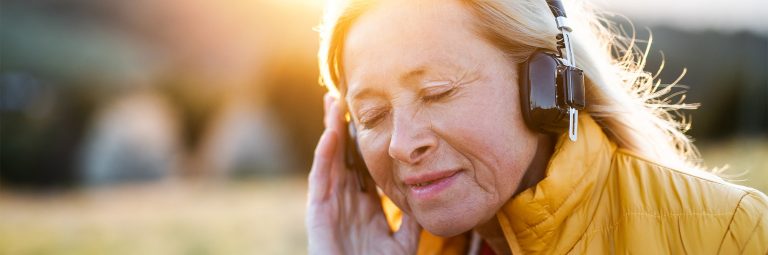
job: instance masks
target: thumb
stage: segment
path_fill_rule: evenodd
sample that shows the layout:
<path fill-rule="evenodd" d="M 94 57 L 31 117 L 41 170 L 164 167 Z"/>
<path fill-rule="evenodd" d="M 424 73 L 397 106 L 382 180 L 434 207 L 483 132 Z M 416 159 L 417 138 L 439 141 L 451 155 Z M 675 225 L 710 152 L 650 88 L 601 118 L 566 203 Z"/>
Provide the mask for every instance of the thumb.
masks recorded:
<path fill-rule="evenodd" d="M 394 237 L 397 242 L 401 245 L 409 250 L 409 254 L 415 254 L 418 246 L 422 228 L 414 218 L 407 214 L 403 213 L 401 221 L 401 225 L 398 231 L 394 233 Z"/>

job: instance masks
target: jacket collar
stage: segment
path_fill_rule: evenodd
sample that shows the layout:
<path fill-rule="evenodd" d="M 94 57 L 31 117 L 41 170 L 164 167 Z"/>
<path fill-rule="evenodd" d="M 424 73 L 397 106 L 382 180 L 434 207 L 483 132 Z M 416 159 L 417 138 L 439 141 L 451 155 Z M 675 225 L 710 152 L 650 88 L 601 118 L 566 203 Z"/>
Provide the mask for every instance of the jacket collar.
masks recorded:
<path fill-rule="evenodd" d="M 497 214 L 503 232 L 514 254 L 566 251 L 572 247 L 584 233 L 597 207 L 597 199 L 592 199 L 593 195 L 605 182 L 616 145 L 607 138 L 598 124 L 588 114 L 582 114 L 579 123 L 578 139 L 574 142 L 569 140 L 566 134 L 560 136 L 546 170 L 546 177 L 536 185 L 520 193 L 505 204 Z"/>

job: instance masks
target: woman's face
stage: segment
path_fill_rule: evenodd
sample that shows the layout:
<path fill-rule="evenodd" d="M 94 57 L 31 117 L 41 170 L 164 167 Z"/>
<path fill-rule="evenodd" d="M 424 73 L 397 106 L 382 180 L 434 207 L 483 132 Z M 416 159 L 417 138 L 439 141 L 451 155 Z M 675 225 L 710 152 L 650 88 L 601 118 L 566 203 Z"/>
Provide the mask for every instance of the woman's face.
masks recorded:
<path fill-rule="evenodd" d="M 513 194 L 536 151 L 537 135 L 525 127 L 520 110 L 516 66 L 504 56 L 503 52 L 481 38 L 476 32 L 472 13 L 458 1 L 404 1 L 382 1 L 359 17 L 350 29 L 344 44 L 343 57 L 348 90 L 345 96 L 358 130 L 358 141 L 364 158 L 377 185 L 403 210 L 414 217 L 427 230 L 442 237 L 456 235 L 488 221 Z"/>

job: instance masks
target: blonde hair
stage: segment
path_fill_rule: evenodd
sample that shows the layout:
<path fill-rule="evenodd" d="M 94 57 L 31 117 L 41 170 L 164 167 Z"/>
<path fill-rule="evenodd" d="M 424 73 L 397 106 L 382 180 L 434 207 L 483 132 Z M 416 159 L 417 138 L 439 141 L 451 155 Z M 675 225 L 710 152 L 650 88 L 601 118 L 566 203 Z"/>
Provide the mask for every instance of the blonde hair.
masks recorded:
<path fill-rule="evenodd" d="M 700 169 L 700 156 L 690 137 L 683 133 L 690 128 L 690 124 L 678 110 L 695 108 L 696 105 L 682 103 L 683 95 L 677 103 L 670 100 L 678 93 L 670 93 L 672 85 L 664 86 L 650 73 L 643 70 L 650 43 L 643 51 L 636 45 L 634 36 L 628 37 L 619 32 L 617 28 L 589 5 L 581 1 L 563 1 L 574 31 L 572 36 L 576 65 L 584 71 L 586 78 L 587 111 L 603 129 L 607 136 L 620 147 L 665 165 L 682 170 Z M 544 0 L 462 0 L 478 20 L 478 34 L 494 44 L 507 54 L 510 59 L 518 63 L 524 62 L 538 48 L 556 50 L 555 37 L 558 33 L 553 16 Z M 340 63 L 345 35 L 356 18 L 363 14 L 375 1 L 343 0 L 330 2 L 325 11 L 323 23 L 319 29 L 321 40 L 318 56 L 321 74 L 321 82 L 333 93 L 343 93 L 343 70 Z"/>

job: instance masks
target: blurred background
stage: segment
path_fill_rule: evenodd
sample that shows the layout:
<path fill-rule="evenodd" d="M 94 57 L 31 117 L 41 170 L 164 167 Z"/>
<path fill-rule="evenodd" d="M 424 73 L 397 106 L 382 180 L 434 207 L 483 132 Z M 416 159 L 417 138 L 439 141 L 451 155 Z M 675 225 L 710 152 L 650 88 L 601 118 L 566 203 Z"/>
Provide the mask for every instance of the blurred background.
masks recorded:
<path fill-rule="evenodd" d="M 316 141 L 322 131 L 322 87 L 318 85 L 317 59 L 318 35 L 312 28 L 319 24 L 323 1 L 291 0 L 205 1 L 199 0 L 1 0 L 0 13 L 0 254 L 305 254 L 304 211 L 307 173 Z M 687 102 L 702 104 L 699 110 L 685 112 L 693 121 L 692 134 L 708 167 L 728 167 L 727 172 L 737 183 L 768 191 L 768 13 L 761 0 L 673 1 L 594 0 L 595 4 L 626 17 L 616 16 L 616 21 L 630 32 L 629 19 L 635 26 L 638 39 L 653 40 L 647 70 L 657 73 L 664 59 L 661 83 L 671 83 L 687 70 L 680 84 L 687 85 Z"/>

